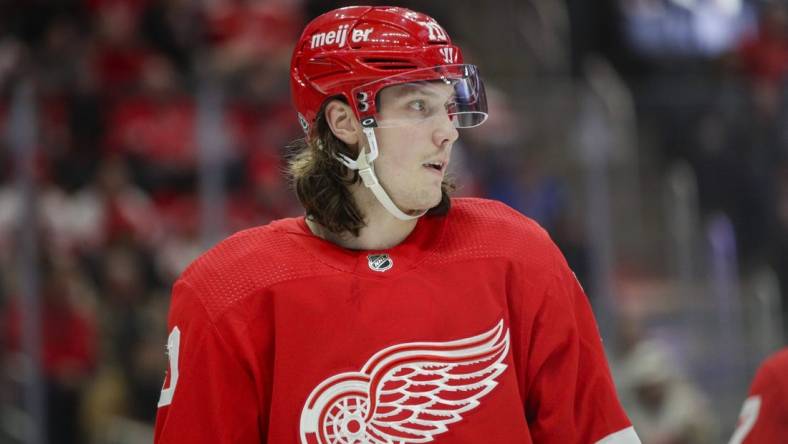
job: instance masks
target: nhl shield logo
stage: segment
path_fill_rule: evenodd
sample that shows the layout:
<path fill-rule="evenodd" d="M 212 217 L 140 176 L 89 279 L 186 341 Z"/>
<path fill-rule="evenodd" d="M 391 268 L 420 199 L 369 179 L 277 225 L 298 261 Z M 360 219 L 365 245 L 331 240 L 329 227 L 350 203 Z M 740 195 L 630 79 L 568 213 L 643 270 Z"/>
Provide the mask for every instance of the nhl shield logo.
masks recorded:
<path fill-rule="evenodd" d="M 392 268 L 393 264 L 392 260 L 388 254 L 373 254 L 368 256 L 368 265 L 371 270 L 378 272 L 384 272 Z"/>

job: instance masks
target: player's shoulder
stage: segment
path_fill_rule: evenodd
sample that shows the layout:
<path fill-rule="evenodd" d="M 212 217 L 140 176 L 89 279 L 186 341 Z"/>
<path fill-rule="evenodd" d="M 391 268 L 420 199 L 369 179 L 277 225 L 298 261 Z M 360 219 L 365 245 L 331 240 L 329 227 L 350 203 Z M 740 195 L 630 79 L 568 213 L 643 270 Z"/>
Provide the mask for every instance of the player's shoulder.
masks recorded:
<path fill-rule="evenodd" d="M 537 223 L 523 214 L 500 201 L 490 199 L 470 197 L 452 198 L 452 212 L 455 217 L 472 221 L 477 221 L 482 220 L 483 222 L 494 221 L 500 223 L 519 225 L 520 228 L 527 227 L 540 229 Z"/>
<path fill-rule="evenodd" d="M 283 219 L 265 225 L 242 230 L 228 237 L 206 251 L 188 266 L 178 280 L 188 282 L 211 316 L 217 314 L 230 305 L 239 300 L 260 292 L 277 283 L 314 275 L 316 266 L 310 256 L 303 253 L 296 243 L 289 239 L 287 233 L 296 223 L 296 219 Z"/>
<path fill-rule="evenodd" d="M 551 242 L 548 234 L 538 223 L 514 209 L 499 201 L 479 198 L 457 198 L 452 201 L 451 224 L 455 229 L 467 231 L 484 237 L 517 242 Z"/>
<path fill-rule="evenodd" d="M 788 364 L 788 346 L 766 358 L 759 367 L 753 380 L 750 390 L 750 394 L 757 394 L 772 393 L 777 394 L 783 400 L 788 394 Z"/>
<path fill-rule="evenodd" d="M 444 244 L 467 248 L 472 247 L 486 255 L 498 255 L 510 257 L 554 256 L 558 251 L 549 235 L 537 222 L 499 201 L 477 198 L 457 198 L 452 200 L 452 205 L 446 230 Z"/>
<path fill-rule="evenodd" d="M 227 237 L 205 251 L 184 270 L 182 277 L 190 280 L 199 278 L 200 275 L 214 270 L 226 272 L 228 268 L 232 268 L 240 262 L 245 262 L 250 259 L 273 254 L 279 241 L 274 230 L 272 230 L 270 225 L 265 225 L 242 230 Z"/>
<path fill-rule="evenodd" d="M 785 347 L 766 358 L 761 367 L 767 371 L 771 372 L 773 374 L 777 374 L 788 375 L 788 347 Z"/>

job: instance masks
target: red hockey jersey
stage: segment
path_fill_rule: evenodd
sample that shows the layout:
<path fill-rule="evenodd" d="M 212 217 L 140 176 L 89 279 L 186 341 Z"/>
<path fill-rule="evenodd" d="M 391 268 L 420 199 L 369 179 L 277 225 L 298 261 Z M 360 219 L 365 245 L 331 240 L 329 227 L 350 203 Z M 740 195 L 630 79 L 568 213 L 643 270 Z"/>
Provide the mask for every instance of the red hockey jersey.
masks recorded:
<path fill-rule="evenodd" d="M 748 397 L 745 401 L 740 416 L 738 426 L 729 444 L 765 444 L 788 443 L 788 347 L 768 358 L 760 367 L 752 383 Z"/>
<path fill-rule="evenodd" d="M 404 243 L 384 251 L 348 251 L 313 235 L 302 218 L 287 219 L 238 233 L 207 252 L 185 271 L 173 288 L 168 346 L 170 365 L 159 404 L 155 435 L 157 443 L 501 443 L 640 443 L 619 404 L 587 298 L 560 253 L 544 231 L 533 222 L 501 203 L 476 199 L 455 199 L 448 216 L 422 217 Z"/>

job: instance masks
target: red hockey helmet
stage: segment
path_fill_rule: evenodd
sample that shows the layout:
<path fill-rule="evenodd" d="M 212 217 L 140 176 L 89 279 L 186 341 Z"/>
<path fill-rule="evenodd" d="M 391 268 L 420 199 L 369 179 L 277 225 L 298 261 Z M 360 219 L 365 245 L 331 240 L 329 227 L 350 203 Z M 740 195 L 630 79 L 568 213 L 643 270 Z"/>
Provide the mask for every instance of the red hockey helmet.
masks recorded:
<path fill-rule="evenodd" d="M 291 63 L 291 86 L 294 103 L 305 131 L 313 124 L 324 102 L 329 98 L 344 97 L 364 127 L 385 126 L 378 114 L 378 94 L 383 88 L 398 84 L 441 81 L 454 86 L 454 98 L 447 106 L 447 112 L 457 127 L 470 127 L 480 125 L 487 117 L 486 99 L 476 66 L 463 64 L 462 51 L 453 44 L 444 29 L 432 18 L 421 13 L 398 7 L 355 6 L 338 9 L 319 16 L 307 25 L 295 48 Z"/>

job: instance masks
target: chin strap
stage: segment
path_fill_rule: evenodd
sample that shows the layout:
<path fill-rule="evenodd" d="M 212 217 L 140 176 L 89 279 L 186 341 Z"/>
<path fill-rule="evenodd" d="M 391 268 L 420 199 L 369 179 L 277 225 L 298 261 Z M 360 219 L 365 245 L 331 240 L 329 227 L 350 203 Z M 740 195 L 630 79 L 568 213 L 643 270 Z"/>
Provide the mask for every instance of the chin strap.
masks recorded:
<path fill-rule="evenodd" d="M 359 153 L 358 158 L 354 160 L 338 152 L 336 159 L 352 170 L 357 170 L 362 179 L 365 186 L 371 190 L 373 194 L 382 206 L 392 215 L 396 218 L 403 221 L 416 219 L 427 213 L 424 211 L 415 215 L 408 215 L 399 208 L 394 203 L 380 183 L 376 176 L 374 169 L 373 162 L 378 156 L 378 148 L 374 129 L 370 127 L 364 127 L 363 131 L 366 136 L 369 143 L 370 151 L 368 155 L 363 146 Z"/>

